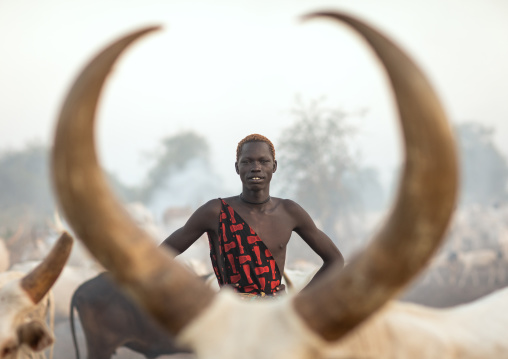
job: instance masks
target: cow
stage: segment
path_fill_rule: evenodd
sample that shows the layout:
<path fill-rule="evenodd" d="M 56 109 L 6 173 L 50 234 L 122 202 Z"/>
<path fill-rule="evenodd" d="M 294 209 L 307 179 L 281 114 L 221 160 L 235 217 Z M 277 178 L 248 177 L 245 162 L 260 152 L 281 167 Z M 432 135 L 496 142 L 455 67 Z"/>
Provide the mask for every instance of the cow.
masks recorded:
<path fill-rule="evenodd" d="M 487 280 L 489 284 L 495 283 L 497 278 L 496 271 L 496 262 L 501 258 L 498 252 L 492 249 L 485 248 L 466 251 L 460 251 L 453 253 L 454 255 L 453 260 L 461 264 L 462 268 L 463 267 L 459 281 L 459 286 L 465 286 L 468 278 L 471 278 L 472 284 L 476 286 L 479 284 L 480 278 L 479 271 L 487 271 L 486 281 Z"/>
<path fill-rule="evenodd" d="M 342 358 L 498 358 L 508 357 L 508 343 L 504 334 L 508 326 L 508 290 L 503 290 L 468 305 L 442 310 L 398 302 L 394 299 L 424 268 L 441 244 L 456 204 L 458 184 L 458 163 L 455 143 L 444 111 L 430 84 L 414 62 L 393 42 L 363 21 L 339 12 L 319 12 L 308 15 L 303 19 L 325 19 L 343 22 L 357 31 L 371 46 L 386 70 L 396 100 L 405 147 L 405 161 L 395 202 L 382 227 L 364 249 L 351 258 L 345 268 L 332 267 L 311 285 L 297 293 L 272 300 L 244 301 L 227 289 L 215 292 L 179 265 L 171 254 L 158 248 L 148 234 L 135 225 L 117 198 L 112 194 L 97 159 L 94 140 L 94 117 L 102 86 L 116 59 L 133 41 L 157 28 L 145 28 L 121 38 L 96 56 L 85 68 L 70 89 L 59 116 L 52 154 L 52 174 L 59 204 L 67 220 L 83 242 L 119 285 L 152 315 L 168 332 L 202 359 L 263 358 L 301 359 Z"/>
<path fill-rule="evenodd" d="M 76 337 L 74 318 L 74 311 L 77 310 L 86 341 L 87 359 L 110 359 L 119 347 L 126 347 L 151 359 L 165 354 L 167 355 L 189 351 L 178 346 L 159 324 L 155 321 L 113 282 L 106 271 L 88 280 L 80 285 L 73 294 L 70 305 L 70 321 L 72 336 L 76 354 L 76 358 L 80 358 L 79 349 Z"/>
<path fill-rule="evenodd" d="M 64 231 L 50 252 L 40 264 L 28 273 L 13 271 L 8 271 L 0 274 L 0 359 L 11 359 L 23 357 L 34 357 L 53 343 L 54 339 L 52 329 L 47 326 L 45 318 L 49 313 L 51 302 L 51 288 L 61 272 L 70 254 L 73 242 L 72 237 Z"/>

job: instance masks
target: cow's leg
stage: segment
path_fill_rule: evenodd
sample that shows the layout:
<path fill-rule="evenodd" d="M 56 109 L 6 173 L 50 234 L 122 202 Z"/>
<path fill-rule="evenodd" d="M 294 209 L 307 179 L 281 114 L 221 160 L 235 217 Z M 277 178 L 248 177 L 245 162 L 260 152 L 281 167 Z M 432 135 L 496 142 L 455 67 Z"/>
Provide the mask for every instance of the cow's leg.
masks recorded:
<path fill-rule="evenodd" d="M 108 349 L 110 350 L 105 350 L 99 347 L 93 346 L 87 346 L 88 355 L 87 353 L 87 359 L 111 359 L 116 350 L 114 350 Z"/>
<path fill-rule="evenodd" d="M 87 354 L 87 359 L 111 359 L 117 348 L 122 344 L 117 335 L 116 332 L 107 326 L 100 315 L 90 307 L 84 305 L 78 308 L 78 311 L 82 327 L 86 342 Z"/>

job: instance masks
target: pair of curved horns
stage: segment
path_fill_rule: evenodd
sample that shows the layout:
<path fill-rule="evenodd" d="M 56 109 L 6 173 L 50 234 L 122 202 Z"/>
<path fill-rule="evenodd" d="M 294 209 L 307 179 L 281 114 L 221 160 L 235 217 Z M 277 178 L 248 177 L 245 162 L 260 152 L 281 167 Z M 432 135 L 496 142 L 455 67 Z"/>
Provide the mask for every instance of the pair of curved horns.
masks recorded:
<path fill-rule="evenodd" d="M 455 202 L 457 186 L 457 168 L 454 141 L 444 113 L 437 97 L 425 77 L 413 62 L 391 41 L 366 24 L 344 14 L 333 12 L 308 14 L 305 19 L 326 18 L 346 23 L 360 33 L 371 46 L 386 68 L 396 98 L 406 149 L 405 165 L 395 205 L 388 220 L 367 249 L 355 257 L 344 270 L 329 271 L 325 277 L 313 287 L 298 294 L 291 302 L 305 322 L 325 339 L 332 340 L 340 338 L 396 294 L 424 265 L 439 245 L 448 224 Z M 53 172 L 54 186 L 64 214 L 78 236 L 93 254 L 132 295 L 171 333 L 176 334 L 188 323 L 198 316 L 214 299 L 215 293 L 175 262 L 167 252 L 159 250 L 150 237 L 135 225 L 120 203 L 111 192 L 100 169 L 95 151 L 93 122 L 100 93 L 106 78 L 116 60 L 131 43 L 142 36 L 159 28 L 153 27 L 135 32 L 113 43 L 92 60 L 73 85 L 64 104 L 58 123 L 53 151 Z"/>

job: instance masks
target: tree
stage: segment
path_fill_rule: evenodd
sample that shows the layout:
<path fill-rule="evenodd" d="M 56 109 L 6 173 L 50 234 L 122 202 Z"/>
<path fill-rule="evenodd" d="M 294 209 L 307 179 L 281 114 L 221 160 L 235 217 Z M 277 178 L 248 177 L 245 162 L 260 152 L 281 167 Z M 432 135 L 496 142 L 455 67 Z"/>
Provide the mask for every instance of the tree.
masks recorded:
<path fill-rule="evenodd" d="M 494 133 L 493 129 L 484 126 L 478 123 L 470 122 L 455 125 L 455 131 L 459 147 L 459 155 L 461 167 L 461 203 L 466 204 L 476 203 L 479 204 L 493 204 L 507 199 L 508 167 L 506 160 L 494 143 L 492 138 Z"/>
<path fill-rule="evenodd" d="M 0 231 L 0 235 L 8 236 L 20 225 L 24 225 L 30 228 L 36 226 L 46 229 L 48 219 L 53 217 L 56 205 L 52 190 L 50 175 L 49 150 L 46 146 L 38 143 L 33 143 L 20 150 L 12 150 L 0 154 L 0 228 L 4 229 Z M 110 184 L 121 197 L 129 199 L 135 196 L 136 190 L 123 185 L 114 174 L 106 173 Z"/>
<path fill-rule="evenodd" d="M 196 160 L 204 167 L 209 167 L 209 145 L 203 137 L 191 131 L 177 134 L 163 139 L 159 150 L 151 156 L 155 158 L 155 163 L 149 171 L 145 184 L 142 189 L 140 198 L 143 202 L 148 203 L 154 200 L 154 195 L 158 192 L 167 188 L 170 179 L 181 172 L 191 163 L 197 164 Z"/>
<path fill-rule="evenodd" d="M 320 225 L 323 230 L 335 240 L 343 237 L 344 233 L 354 231 L 350 215 L 363 209 L 361 192 L 366 189 L 359 184 L 363 183 L 375 191 L 382 190 L 373 169 L 359 168 L 358 160 L 351 150 L 350 141 L 355 133 L 355 129 L 347 125 L 345 120 L 349 116 L 341 110 L 324 108 L 322 101 L 315 101 L 306 106 L 299 100 L 292 112 L 296 118 L 296 122 L 288 128 L 282 131 L 283 135 L 278 146 L 279 174 L 282 194 L 290 196 L 303 206 Z M 342 230 L 338 229 L 337 223 L 341 224 Z"/>
<path fill-rule="evenodd" d="M 14 151 L 7 151 L 0 155 L 0 207 L 0 220 L 4 231 L 13 231 L 18 225 L 27 223 L 36 224 L 42 224 L 48 216 L 52 216 L 55 206 L 51 190 L 49 175 L 49 169 L 48 152 L 47 148 L 39 144 L 29 144 L 25 149 Z"/>
<path fill-rule="evenodd" d="M 104 170 L 106 178 L 116 194 L 126 202 L 140 201 L 148 206 L 159 195 L 167 194 L 172 179 L 178 190 L 170 189 L 185 199 L 192 197 L 193 202 L 201 201 L 204 196 L 203 191 L 208 191 L 216 185 L 210 179 L 213 175 L 209 167 L 209 146 L 204 138 L 192 132 L 186 132 L 165 138 L 161 141 L 160 148 L 152 156 L 155 160 L 144 184 L 140 186 L 127 186 L 121 182 L 115 174 Z M 22 150 L 6 152 L 0 155 L 0 236 L 7 236 L 15 231 L 20 223 L 29 226 L 40 225 L 46 228 L 48 218 L 53 216 L 56 206 L 51 186 L 50 178 L 49 149 L 41 144 L 31 144 Z M 171 202 L 166 198 L 160 198 L 161 206 L 166 206 Z M 190 179 L 197 185 L 189 187 Z"/>

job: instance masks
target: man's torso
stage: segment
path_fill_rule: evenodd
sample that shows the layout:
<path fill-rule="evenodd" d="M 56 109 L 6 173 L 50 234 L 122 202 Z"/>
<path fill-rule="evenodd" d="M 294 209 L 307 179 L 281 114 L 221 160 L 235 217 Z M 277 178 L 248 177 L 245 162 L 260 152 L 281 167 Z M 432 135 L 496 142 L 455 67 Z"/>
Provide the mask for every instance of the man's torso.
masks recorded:
<path fill-rule="evenodd" d="M 286 250 L 291 234 L 295 226 L 294 220 L 286 210 L 282 199 L 273 198 L 268 205 L 261 207 L 247 206 L 238 201 L 238 197 L 229 197 L 221 201 L 220 211 L 216 215 L 216 228 L 208 231 L 211 249 L 211 255 L 219 282 L 230 284 L 231 278 L 236 281 L 237 265 L 245 266 L 248 272 L 255 271 L 259 274 L 269 269 L 271 275 L 265 274 L 259 277 L 265 276 L 267 281 L 267 290 L 271 289 L 271 285 L 275 285 L 280 278 L 271 278 L 272 275 L 280 276 L 284 269 Z M 254 260 L 250 268 L 246 265 L 250 262 L 239 263 L 246 260 L 248 251 Z M 250 273 L 242 273 L 244 279 L 242 283 L 247 284 L 247 279 L 251 281 Z M 221 276 L 228 276 L 228 274 L 220 273 L 225 267 L 231 277 L 222 279 Z M 231 266 L 233 257 L 240 257 L 235 260 L 236 265 Z M 265 279 L 259 279 L 264 284 Z M 244 242 L 239 242 L 242 237 Z M 249 285 L 246 290 L 250 290 Z"/>

